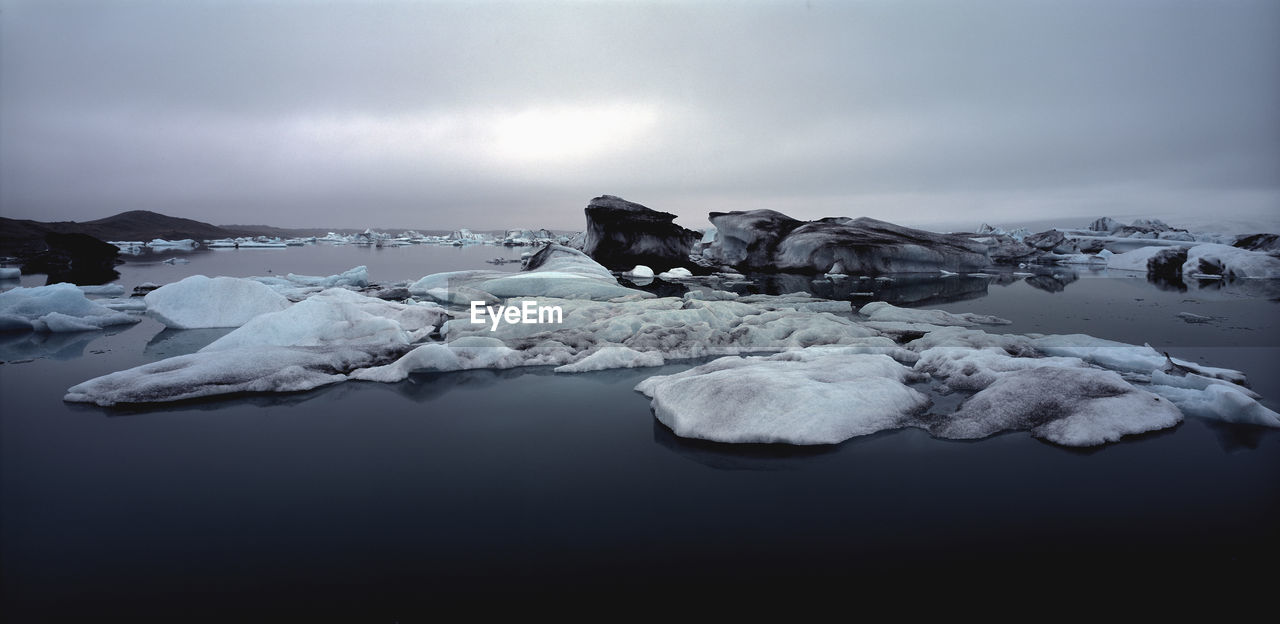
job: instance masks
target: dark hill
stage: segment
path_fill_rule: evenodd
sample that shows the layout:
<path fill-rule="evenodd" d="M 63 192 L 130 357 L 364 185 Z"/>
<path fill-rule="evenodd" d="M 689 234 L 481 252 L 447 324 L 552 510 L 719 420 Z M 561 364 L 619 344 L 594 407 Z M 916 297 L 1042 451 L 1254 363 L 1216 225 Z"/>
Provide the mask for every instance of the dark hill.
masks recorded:
<path fill-rule="evenodd" d="M 22 255 L 45 250 L 45 234 L 85 234 L 103 241 L 148 241 L 158 238 L 171 240 L 192 239 L 200 240 L 255 235 L 255 233 L 239 231 L 189 219 L 174 217 L 148 211 L 137 210 L 122 213 L 101 219 L 83 222 L 66 221 L 58 222 L 42 222 L 30 220 L 20 220 L 0 217 L 0 255 Z"/>
<path fill-rule="evenodd" d="M 173 217 L 149 211 L 135 210 L 100 219 L 79 224 L 82 232 L 106 240 L 130 240 L 149 241 L 156 238 L 171 240 L 192 239 L 200 240 L 230 237 L 242 234 L 218 226 L 190 219 Z"/>

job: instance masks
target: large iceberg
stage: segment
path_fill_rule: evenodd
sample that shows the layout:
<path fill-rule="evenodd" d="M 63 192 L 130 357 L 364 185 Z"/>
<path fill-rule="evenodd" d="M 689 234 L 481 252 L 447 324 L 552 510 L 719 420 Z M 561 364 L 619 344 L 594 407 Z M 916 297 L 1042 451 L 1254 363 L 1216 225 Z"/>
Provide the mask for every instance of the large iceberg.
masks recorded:
<path fill-rule="evenodd" d="M 1186 261 L 1187 253 L 1186 249 L 1163 246 L 1146 246 L 1134 250 L 1112 255 L 1106 258 L 1107 268 L 1117 270 L 1142 272 L 1176 279 L 1181 277 L 1183 263 Z"/>
<path fill-rule="evenodd" d="M 644 206 L 610 195 L 593 198 L 585 209 L 586 221 L 585 238 L 582 251 L 600 263 L 613 268 L 625 268 L 640 264 L 664 267 L 675 266 L 688 261 L 689 254 L 703 236 L 699 233 L 674 224 L 675 215 L 650 209 Z"/>
<path fill-rule="evenodd" d="M 144 403 L 172 401 L 241 392 L 293 392 L 344 381 L 348 372 L 393 361 L 411 348 L 413 342 L 426 339 L 449 314 L 436 304 L 402 304 L 369 297 L 341 288 L 332 288 L 279 311 L 260 315 L 193 354 L 179 356 L 92 379 L 69 389 L 64 401 L 91 402 L 106 406 L 121 403 Z"/>
<path fill-rule="evenodd" d="M 1280 259 L 1265 252 L 1248 250 L 1221 244 L 1201 244 L 1187 249 L 1187 258 L 1182 268 L 1183 276 L 1209 275 L 1243 279 L 1247 278 L 1270 279 L 1280 278 Z"/>
<path fill-rule="evenodd" d="M 168 327 L 183 329 L 227 327 L 238 327 L 259 315 L 282 310 L 290 306 L 290 300 L 264 284 L 251 279 L 194 275 L 147 293 L 144 298 L 149 314 Z"/>
<path fill-rule="evenodd" d="M 711 213 L 710 218 L 717 231 L 716 240 L 704 250 L 704 256 L 718 262 L 752 270 L 830 273 L 839 264 L 840 273 L 857 274 L 938 271 L 974 271 L 991 265 L 986 246 L 961 236 L 942 234 L 908 228 L 866 217 L 857 218 L 833 217 L 805 223 L 772 210 L 755 210 L 745 212 Z"/>
<path fill-rule="evenodd" d="M 59 283 L 51 285 L 26 288 L 19 287 L 0 293 L 0 331 L 29 330 L 40 332 L 69 332 L 97 330 L 109 326 L 135 323 L 139 321 L 138 316 L 113 310 L 88 299 L 80 288 L 70 283 Z"/>

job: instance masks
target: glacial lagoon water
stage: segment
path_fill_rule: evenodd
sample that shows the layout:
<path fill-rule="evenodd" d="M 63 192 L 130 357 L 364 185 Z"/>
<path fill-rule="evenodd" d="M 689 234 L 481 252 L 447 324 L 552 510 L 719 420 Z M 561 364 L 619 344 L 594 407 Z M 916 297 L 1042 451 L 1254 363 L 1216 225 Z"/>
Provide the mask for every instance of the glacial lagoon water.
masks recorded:
<path fill-rule="evenodd" d="M 1172 577 L 1251 575 L 1274 565 L 1280 516 L 1280 435 L 1277 431 L 1189 418 L 1177 428 L 1086 451 L 1064 449 L 1016 433 L 973 442 L 940 441 L 918 429 L 861 437 L 833 447 L 729 446 L 680 439 L 655 420 L 635 383 L 691 364 L 567 375 L 540 368 L 417 375 L 400 384 L 349 382 L 305 393 L 114 410 L 61 402 L 66 388 L 94 376 L 197 349 L 226 330 L 172 331 L 146 319 L 125 329 L 36 339 L 29 334 L 0 337 L 8 362 L 0 367 L 0 555 L 6 611 L 29 619 L 125 612 L 190 619 L 214 613 L 358 613 L 364 621 L 393 621 L 453 601 L 505 596 L 667 595 L 686 587 L 725 592 L 840 591 L 901 579 L 912 584 L 985 570 L 1023 574 L 1131 572 Z M 1210 284 L 1181 290 L 1136 277 L 1054 268 L 1036 280 L 1020 276 L 921 278 L 859 285 L 774 275 L 739 288 L 778 292 L 859 293 L 951 311 L 994 314 L 1015 321 L 997 331 L 1086 334 L 1169 350 L 1173 356 L 1243 370 L 1273 410 L 1280 406 L 1280 342 L 1277 298 Z M 491 267 L 483 259 L 519 256 L 521 249 L 416 247 L 381 249 L 318 247 L 197 252 L 178 265 L 144 257 L 121 266 L 120 284 L 163 283 L 189 275 L 333 274 L 364 263 L 374 281 L 390 283 L 444 270 Z M 1215 319 L 1188 324 L 1179 311 Z"/>

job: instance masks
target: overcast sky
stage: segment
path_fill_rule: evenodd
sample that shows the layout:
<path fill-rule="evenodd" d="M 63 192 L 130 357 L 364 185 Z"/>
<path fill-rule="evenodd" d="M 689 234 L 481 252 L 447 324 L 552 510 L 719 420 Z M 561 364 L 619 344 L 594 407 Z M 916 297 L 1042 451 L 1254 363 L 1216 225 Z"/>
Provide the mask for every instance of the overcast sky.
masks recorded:
<path fill-rule="evenodd" d="M 1012 2 L 515 2 L 65 2 L 0 0 L 0 215 L 18 218 L 86 221 L 135 208 L 219 223 L 260 223 L 285 226 L 454 228 L 526 227 L 583 228 L 582 208 L 594 195 L 612 194 L 677 214 L 686 227 L 705 227 L 708 210 L 773 208 L 800 218 L 868 215 L 910 225 L 995 223 L 1054 218 L 1073 224 L 1103 215 L 1163 217 L 1172 221 L 1280 221 L 1280 1 Z"/>

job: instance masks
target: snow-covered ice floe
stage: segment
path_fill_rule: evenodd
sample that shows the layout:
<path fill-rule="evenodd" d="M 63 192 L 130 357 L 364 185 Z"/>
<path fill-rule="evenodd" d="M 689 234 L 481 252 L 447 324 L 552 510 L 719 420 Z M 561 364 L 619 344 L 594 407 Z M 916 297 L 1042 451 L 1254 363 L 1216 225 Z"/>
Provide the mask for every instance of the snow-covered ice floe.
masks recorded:
<path fill-rule="evenodd" d="M 1151 348 L 1080 335 L 1049 336 L 988 333 L 976 327 L 1009 323 L 998 317 L 868 304 L 856 312 L 848 301 L 823 300 L 803 293 L 741 296 L 698 289 L 680 297 L 660 297 L 620 286 L 609 271 L 575 250 L 552 245 L 532 257 L 524 272 L 466 271 L 424 277 L 408 289 L 460 307 L 477 297 L 517 308 L 531 301 L 561 309 L 562 318 L 535 323 L 491 323 L 487 309 L 475 323 L 471 313 L 433 303 L 395 303 L 337 287 L 314 291 L 280 310 L 259 314 L 197 352 L 92 379 L 69 389 L 66 400 L 101 404 L 161 402 L 239 392 L 291 392 L 344 381 L 397 382 L 416 373 L 545 366 L 566 374 L 608 369 L 653 367 L 694 358 L 717 358 L 676 374 L 649 377 L 636 388 L 650 399 L 656 417 L 679 435 L 723 442 L 831 444 L 856 436 L 905 427 L 919 427 L 940 438 L 970 439 L 1019 430 L 1056 444 L 1087 447 L 1173 426 L 1185 415 L 1280 427 L 1280 417 L 1261 403 L 1240 372 L 1173 359 Z"/>
<path fill-rule="evenodd" d="M 679 436 L 734 443 L 834 444 L 852 437 L 902 427 L 929 406 L 928 396 L 904 384 L 915 377 L 912 370 L 884 354 L 865 353 L 862 349 L 811 348 L 764 357 L 725 357 L 674 375 L 650 377 L 635 388 L 651 398 L 655 417 Z"/>
<path fill-rule="evenodd" d="M 212 278 L 202 275 L 193 275 L 147 293 L 144 298 L 149 314 L 168 327 L 184 329 L 226 327 L 238 327 L 261 314 L 279 311 L 290 306 L 289 299 L 262 283 L 248 278 L 216 277 Z"/>
<path fill-rule="evenodd" d="M 138 316 L 111 309 L 89 299 L 79 287 L 69 283 L 60 283 L 51 285 L 26 288 L 20 287 L 0 293 L 0 331 L 29 330 L 40 332 L 69 332 L 97 330 L 109 326 L 135 323 L 139 321 Z"/>
<path fill-rule="evenodd" d="M 435 304 L 403 304 L 381 300 L 336 287 L 278 311 L 261 314 L 193 354 L 179 356 L 89 380 L 68 390 L 65 401 L 90 402 L 105 406 L 121 403 L 165 402 L 240 392 L 288 392 L 304 390 L 345 380 L 349 371 L 393 360 L 409 349 L 411 343 L 430 334 L 447 316 L 447 312 Z"/>

